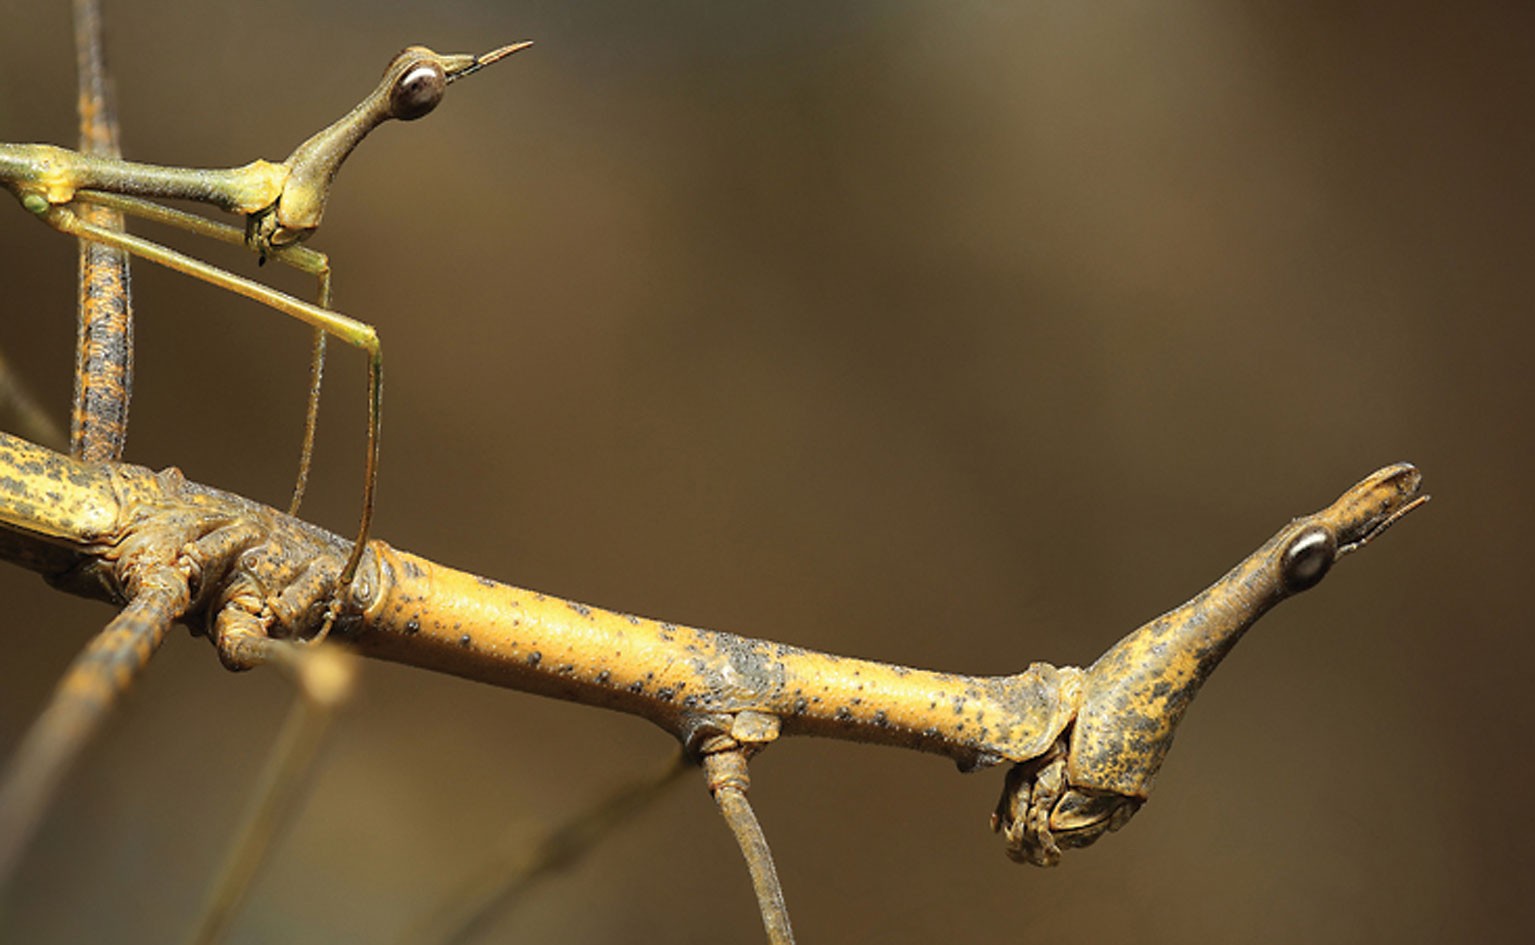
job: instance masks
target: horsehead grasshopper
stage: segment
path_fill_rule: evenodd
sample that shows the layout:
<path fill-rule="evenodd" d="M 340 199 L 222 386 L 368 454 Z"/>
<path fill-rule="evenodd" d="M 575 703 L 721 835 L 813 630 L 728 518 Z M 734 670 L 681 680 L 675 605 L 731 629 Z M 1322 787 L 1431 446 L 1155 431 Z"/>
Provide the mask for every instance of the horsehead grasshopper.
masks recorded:
<path fill-rule="evenodd" d="M 382 346 L 374 327 L 330 309 L 330 268 L 327 256 L 299 245 L 318 229 L 334 178 L 344 160 L 368 133 L 391 118 L 406 121 L 422 118 L 439 104 L 448 85 L 532 44 L 521 41 L 481 55 L 437 53 L 423 46 L 408 47 L 393 58 L 375 89 L 346 115 L 302 143 L 281 163 L 258 160 L 237 168 L 207 169 L 143 164 L 41 144 L 0 144 L 0 181 L 31 213 L 60 232 L 111 246 L 267 305 L 316 328 L 314 359 L 299 470 L 290 512 L 297 513 L 310 467 L 326 334 L 332 335 L 368 354 L 368 426 L 360 525 L 337 586 L 343 592 L 355 576 L 371 527 L 378 467 L 382 378 Z M 269 257 L 316 277 L 317 301 L 312 304 L 151 241 L 91 224 L 74 210 L 78 204 L 93 204 L 252 249 L 263 264 Z M 153 202 L 147 198 L 189 200 L 245 216 L 244 230 Z"/>
<path fill-rule="evenodd" d="M 1035 662 L 1019 673 L 977 676 L 900 666 L 606 611 L 455 570 L 374 540 L 368 543 L 346 612 L 333 633 L 363 655 L 645 717 L 676 737 L 704 770 L 710 789 L 738 835 L 761 832 L 744 801 L 747 758 L 784 736 L 809 735 L 909 748 L 950 757 L 965 771 L 1010 764 L 993 822 L 1013 860 L 1055 866 L 1065 848 L 1084 847 L 1122 826 L 1143 806 L 1185 712 L 1204 681 L 1252 624 L 1275 605 L 1320 583 L 1336 562 L 1367 544 L 1426 501 L 1418 469 L 1404 463 L 1377 470 L 1318 512 L 1294 519 L 1202 593 L 1125 636 L 1086 669 Z M 187 482 L 174 469 L 161 473 L 122 464 L 83 464 L 0 433 L 0 534 L 14 545 L 7 557 L 44 574 L 60 588 L 129 605 L 119 619 L 135 619 L 162 634 L 174 620 L 210 628 L 223 661 L 234 669 L 255 665 L 269 644 L 256 587 L 281 600 L 294 637 L 315 633 L 328 584 L 347 552 L 345 540 L 242 498 Z M 776 943 L 793 941 L 776 880 L 759 883 L 759 901 Z M 767 846 L 740 841 L 756 880 Z M 192 593 L 188 573 L 221 575 Z"/>
<path fill-rule="evenodd" d="M 295 245 L 317 226 L 334 170 L 367 130 L 326 138 L 351 115 L 274 166 L 288 173 L 265 207 L 225 206 L 213 192 L 198 198 L 247 215 L 246 233 L 135 199 L 189 194 L 138 189 L 68 164 L 57 198 L 36 162 L 7 182 L 23 203 L 56 228 L 92 239 L 68 207 L 73 201 L 101 203 L 217 238 L 243 240 L 258 252 L 313 273 L 321 282 L 321 311 L 334 325 L 253 296 L 370 351 L 369 479 L 361 534 L 352 545 L 243 501 L 132 467 L 81 467 L 0 435 L 0 470 L 21 469 L 36 479 L 0 476 L 0 525 L 49 549 L 22 561 L 85 593 L 130 603 L 122 616 L 162 633 L 174 619 L 212 628 L 221 653 L 234 668 L 251 665 L 268 629 L 257 622 L 241 585 L 265 587 L 282 600 L 295 639 L 326 633 L 337 574 L 355 604 L 336 634 L 371 656 L 642 715 L 676 736 L 703 766 L 721 804 L 745 802 L 745 758 L 783 735 L 808 734 L 902 746 L 949 756 L 967 770 L 1012 764 L 993 823 L 1017 860 L 1052 866 L 1064 848 L 1085 846 L 1127 822 L 1145 801 L 1180 719 L 1201 683 L 1246 629 L 1271 606 L 1318 583 L 1337 559 L 1365 544 L 1421 503 L 1418 472 L 1406 464 L 1379 470 L 1322 511 L 1292 522 L 1199 597 L 1134 631 L 1086 670 L 1038 663 L 1012 675 L 977 677 L 888 665 L 616 614 L 475 578 L 367 539 L 377 447 L 378 341 L 371 328 L 330 312 L 325 258 Z M 107 537 L 162 551 L 178 565 L 191 558 L 198 572 L 221 575 L 193 591 L 180 568 L 146 569 L 147 556 L 103 553 Z M 397 58 L 370 102 L 410 74 Z M 130 238 L 101 239 L 177 269 L 190 270 L 133 246 Z M 508 47 L 477 59 L 460 76 L 521 47 Z M 307 190 L 295 171 L 311 169 L 320 184 Z M 281 554 L 237 554 L 268 542 Z M 74 507 L 58 497 L 95 489 Z M 341 330 L 357 331 L 371 346 L 350 340 Z M 294 216 L 281 215 L 292 189 Z M 20 148 L 5 145 L 0 165 Z M 102 167 L 144 167 L 113 161 Z"/>

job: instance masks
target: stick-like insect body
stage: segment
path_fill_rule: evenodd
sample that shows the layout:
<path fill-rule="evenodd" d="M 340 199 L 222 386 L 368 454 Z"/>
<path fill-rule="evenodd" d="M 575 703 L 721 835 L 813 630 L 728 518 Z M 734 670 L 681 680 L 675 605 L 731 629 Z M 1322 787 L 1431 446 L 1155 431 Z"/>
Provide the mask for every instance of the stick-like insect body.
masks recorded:
<path fill-rule="evenodd" d="M 346 115 L 300 145 L 281 164 L 260 160 L 236 168 L 204 169 L 144 164 L 42 144 L 0 144 L 0 183 L 15 194 L 24 207 L 60 232 L 123 250 L 265 304 L 367 352 L 369 414 L 362 507 L 358 533 L 339 579 L 340 588 L 352 582 L 371 526 L 378 466 L 382 372 L 381 346 L 375 328 L 329 309 L 329 265 L 324 256 L 295 246 L 318 229 L 335 175 L 350 152 L 369 132 L 389 119 L 414 120 L 431 112 L 441 100 L 449 84 L 532 44 L 519 42 L 482 55 L 443 55 L 415 45 L 395 56 L 372 93 Z M 273 258 L 317 276 L 318 304 L 309 303 L 153 242 L 91 224 L 76 207 L 79 203 L 101 205 L 219 239 L 243 241 L 263 260 Z M 292 510 L 297 509 L 310 464 L 323 344 L 317 343 L 300 470 Z M 243 231 L 153 203 L 147 198 L 190 200 L 245 216 Z"/>
<path fill-rule="evenodd" d="M 1133 631 L 1087 669 L 1035 663 L 1016 675 L 974 676 L 899 666 L 626 615 L 512 587 L 446 567 L 372 540 L 332 637 L 347 640 L 363 654 L 494 684 L 641 715 L 675 735 L 695 759 L 723 752 L 756 751 L 783 735 L 806 734 L 907 747 L 950 756 L 965 770 L 1012 763 L 994 823 L 1015 859 L 1042 865 L 1057 863 L 1061 847 L 1080 847 L 1123 825 L 1145 801 L 1180 720 L 1202 682 L 1252 623 L 1279 601 L 1316 585 L 1338 559 L 1361 547 L 1425 501 L 1416 468 L 1400 464 L 1378 470 L 1319 512 L 1296 519 L 1194 599 Z M 0 433 L 0 553 L 8 532 L 18 547 L 5 555 L 74 590 L 129 601 L 136 562 L 147 547 L 219 549 L 221 561 L 188 561 L 187 571 L 207 576 L 181 620 L 210 630 L 224 663 L 236 669 L 252 664 L 268 638 L 317 634 L 333 579 L 346 553 L 341 539 L 240 498 L 132 466 L 86 467 Z M 243 536 L 237 553 L 208 538 L 238 527 Z"/>

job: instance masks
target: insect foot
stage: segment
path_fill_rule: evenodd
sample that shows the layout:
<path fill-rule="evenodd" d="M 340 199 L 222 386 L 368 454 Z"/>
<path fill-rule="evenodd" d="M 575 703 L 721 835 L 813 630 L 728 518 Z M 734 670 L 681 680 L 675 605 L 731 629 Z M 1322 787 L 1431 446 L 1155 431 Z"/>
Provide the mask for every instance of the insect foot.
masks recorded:
<path fill-rule="evenodd" d="M 1076 719 L 1045 754 L 1015 766 L 1010 772 L 992 826 L 1005 836 L 1012 859 L 1044 866 L 1055 865 L 1063 848 L 1085 846 L 1127 822 L 1148 797 L 1181 719 L 1203 682 L 1253 623 L 1278 602 L 1317 585 L 1340 558 L 1364 546 L 1428 498 L 1419 494 L 1421 474 L 1407 463 L 1382 468 L 1357 484 L 1324 510 L 1294 520 L 1214 584 L 1188 602 L 1140 627 L 1105 652 L 1087 671 Z"/>
<path fill-rule="evenodd" d="M 1011 768 L 1006 777 L 1002 798 L 992 816 L 992 829 L 1004 835 L 1010 859 L 1039 866 L 1055 866 L 1059 861 L 1063 849 L 1089 846 L 1105 833 L 1120 829 L 1140 807 L 1144 799 L 1077 786 L 1069 782 L 1068 733 L 1059 739 L 1046 754 Z"/>
<path fill-rule="evenodd" d="M 340 577 L 350 545 L 323 530 L 243 498 L 190 482 L 173 468 L 157 472 L 128 464 L 79 462 L 0 433 L 0 465 L 18 474 L 0 478 L 0 551 L 10 549 L 9 558 L 40 572 L 55 586 L 124 606 L 151 589 L 176 601 L 172 609 L 159 615 L 166 625 L 176 620 L 213 639 L 227 668 L 246 669 L 270 659 L 274 641 L 316 642 L 335 626 L 344 633 L 360 619 L 376 584 L 376 566 L 369 556 L 347 595 L 340 595 Z"/>
<path fill-rule="evenodd" d="M 330 554 L 304 561 L 277 538 L 266 537 L 241 553 L 210 614 L 214 640 L 222 663 L 231 670 L 247 669 L 270 660 L 269 640 L 304 642 L 321 638 L 329 631 L 333 595 L 344 559 Z"/>

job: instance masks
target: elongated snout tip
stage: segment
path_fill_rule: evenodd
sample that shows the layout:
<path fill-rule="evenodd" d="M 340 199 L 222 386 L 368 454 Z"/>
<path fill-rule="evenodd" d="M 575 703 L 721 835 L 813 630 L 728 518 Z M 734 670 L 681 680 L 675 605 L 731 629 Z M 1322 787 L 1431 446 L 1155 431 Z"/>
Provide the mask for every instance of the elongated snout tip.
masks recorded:
<path fill-rule="evenodd" d="M 1430 496 L 1421 492 L 1423 475 L 1415 465 L 1403 462 L 1382 468 L 1358 483 L 1331 506 L 1317 515 L 1334 528 L 1337 536 L 1337 557 L 1353 552 L 1373 540 L 1406 515 L 1429 501 Z"/>
<path fill-rule="evenodd" d="M 485 67 L 532 46 L 533 41 L 522 41 L 501 47 L 481 55 L 455 55 L 442 57 L 443 65 L 447 81 L 451 82 L 472 74 Z"/>
<path fill-rule="evenodd" d="M 480 66 L 488 65 L 513 54 L 535 45 L 533 41 L 520 41 L 515 43 L 504 46 L 478 57 Z"/>

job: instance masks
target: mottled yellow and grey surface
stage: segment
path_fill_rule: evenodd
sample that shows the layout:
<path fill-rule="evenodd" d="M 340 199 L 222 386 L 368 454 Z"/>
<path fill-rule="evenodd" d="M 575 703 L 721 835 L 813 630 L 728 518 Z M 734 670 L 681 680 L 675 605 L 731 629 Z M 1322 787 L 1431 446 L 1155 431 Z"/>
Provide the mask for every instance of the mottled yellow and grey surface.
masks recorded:
<path fill-rule="evenodd" d="M 944 758 L 809 739 L 785 739 L 753 764 L 753 792 L 804 941 L 1306 942 L 1527 940 L 1530 839 L 1511 809 L 1471 826 L 1498 786 L 1527 783 L 1529 624 L 1524 536 L 1532 530 L 1530 243 L 1530 14 L 1524 4 L 1278 5 L 1181 0 L 1170 5 L 538 3 L 198 5 L 149 1 L 107 10 L 127 157 L 213 167 L 281 157 L 373 87 L 381 64 L 407 43 L 475 50 L 526 37 L 540 44 L 455 90 L 426 124 L 383 128 L 347 165 L 315 243 L 336 265 L 336 307 L 378 325 L 390 354 L 377 534 L 399 547 L 549 594 L 818 649 L 955 672 L 1018 672 L 1033 661 L 1078 665 L 1219 576 L 1293 514 L 1325 504 L 1365 469 L 1409 458 L 1428 473 L 1436 501 L 1313 591 L 1266 616 L 1204 689 L 1146 806 L 1127 829 L 1047 873 L 1011 865 L 986 827 L 1002 772 L 960 777 Z M 665 758 L 671 739 L 642 720 L 370 662 L 309 800 L 231 941 L 387 942 L 502 835 L 523 837 Z M 232 675 L 178 631 L 66 790 L 8 907 L 19 942 L 165 942 L 189 922 L 288 697 L 278 673 Z M 135 269 L 139 354 L 128 459 L 283 505 L 302 424 L 309 330 L 257 307 L 141 265 Z M 759 940 L 740 856 L 701 788 L 685 786 L 598 856 L 492 927 L 492 938 L 567 942 Z M 72 386 L 75 249 L 6 199 L 0 214 L 0 347 L 63 420 Z M 6 658 L 0 661 L 0 753 L 12 746 L 62 670 L 112 612 L 4 568 Z M 65 5 L 11 2 L 0 65 L 0 140 L 73 143 L 75 97 Z M 355 527 L 363 425 L 361 358 L 334 351 L 308 514 L 342 535 Z"/>

